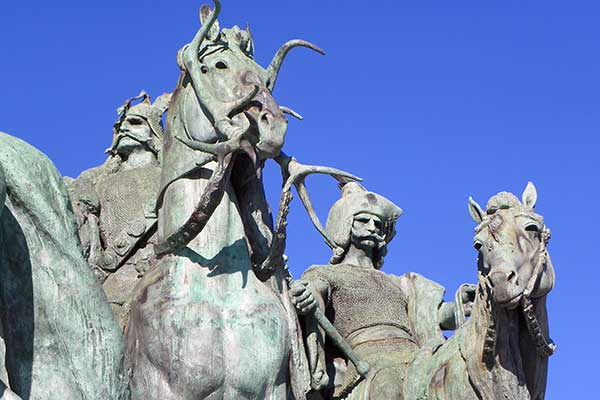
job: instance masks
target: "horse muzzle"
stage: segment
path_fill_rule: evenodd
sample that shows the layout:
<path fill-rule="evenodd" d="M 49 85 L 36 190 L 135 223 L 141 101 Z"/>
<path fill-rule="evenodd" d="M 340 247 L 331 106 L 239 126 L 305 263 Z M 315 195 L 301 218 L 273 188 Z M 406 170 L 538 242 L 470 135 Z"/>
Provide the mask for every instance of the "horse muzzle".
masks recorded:
<path fill-rule="evenodd" d="M 491 272 L 488 276 L 488 281 L 492 290 L 493 297 L 496 303 L 503 307 L 514 309 L 519 303 L 523 293 L 524 288 L 520 283 L 518 274 L 515 270 L 503 268 L 499 268 Z"/>
<path fill-rule="evenodd" d="M 278 105 L 266 88 L 261 88 L 254 99 L 253 104 L 245 113 L 251 120 L 256 130 L 256 147 L 259 158 L 264 159 L 276 157 L 280 152 L 283 146 L 288 123 L 287 120 L 281 111 Z"/>

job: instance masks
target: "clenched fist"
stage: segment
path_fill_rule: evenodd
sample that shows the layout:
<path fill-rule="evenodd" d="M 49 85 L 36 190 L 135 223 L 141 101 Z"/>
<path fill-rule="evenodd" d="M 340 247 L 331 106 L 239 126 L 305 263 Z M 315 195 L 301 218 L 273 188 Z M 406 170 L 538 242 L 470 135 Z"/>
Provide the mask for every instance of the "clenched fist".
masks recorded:
<path fill-rule="evenodd" d="M 314 294 L 312 292 L 308 283 L 300 280 L 296 280 L 290 286 L 291 300 L 299 314 L 304 315 L 311 314 L 316 310 L 317 305 Z"/>

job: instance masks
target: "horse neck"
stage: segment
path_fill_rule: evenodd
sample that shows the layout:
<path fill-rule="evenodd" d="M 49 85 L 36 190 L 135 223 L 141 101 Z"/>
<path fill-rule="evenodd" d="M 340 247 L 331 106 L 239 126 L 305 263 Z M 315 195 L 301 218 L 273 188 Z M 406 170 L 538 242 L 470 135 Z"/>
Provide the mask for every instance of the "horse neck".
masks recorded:
<path fill-rule="evenodd" d="M 473 309 L 466 333 L 465 348 L 465 357 L 472 382 L 476 387 L 484 399 L 527 399 L 542 400 L 545 392 L 547 369 L 547 357 L 542 357 L 537 353 L 535 345 L 524 320 L 521 305 L 512 311 L 493 304 L 490 294 L 484 282 L 480 279 Z M 549 337 L 545 298 L 534 300 L 534 309 L 544 335 Z"/>
<path fill-rule="evenodd" d="M 178 87 L 174 96 L 175 102 L 170 112 L 163 155 L 161 185 L 164 189 L 160 202 L 159 221 L 159 236 L 166 238 L 182 226 L 198 205 L 198 201 L 208 188 L 210 179 L 216 167 L 216 163 L 212 155 L 189 148 L 175 139 L 176 136 L 195 140 L 206 143 L 216 142 L 215 128 L 200 106 L 190 85 Z M 217 207 L 211 214 L 206 225 L 194 240 L 190 241 L 188 257 L 199 264 L 211 267 L 219 264 L 221 272 L 232 266 L 250 268 L 242 261 L 248 257 L 243 224 L 240 216 L 238 200 L 230 179 L 230 174 L 225 176 L 222 189 L 218 189 L 217 193 L 224 191 L 223 196 Z"/>

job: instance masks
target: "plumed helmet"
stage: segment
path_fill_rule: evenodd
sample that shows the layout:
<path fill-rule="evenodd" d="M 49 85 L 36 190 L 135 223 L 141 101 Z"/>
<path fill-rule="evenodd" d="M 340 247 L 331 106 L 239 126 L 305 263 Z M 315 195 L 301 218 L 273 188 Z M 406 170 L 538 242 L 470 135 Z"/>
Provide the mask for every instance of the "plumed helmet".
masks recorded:
<path fill-rule="evenodd" d="M 384 241 L 380 244 L 382 245 L 378 268 L 382 264 L 385 251 L 385 245 L 391 241 L 395 234 L 395 223 L 402 214 L 403 210 L 385 197 L 372 192 L 367 191 L 363 186 L 355 182 L 346 183 L 342 188 L 342 197 L 332 207 L 329 213 L 326 224 L 326 232 L 328 237 L 338 248 L 334 250 L 334 255 L 331 262 L 335 263 L 339 262 L 341 257 L 347 250 L 350 244 L 352 227 L 355 215 L 362 213 L 368 213 L 378 216 L 382 221 L 384 228 Z"/>

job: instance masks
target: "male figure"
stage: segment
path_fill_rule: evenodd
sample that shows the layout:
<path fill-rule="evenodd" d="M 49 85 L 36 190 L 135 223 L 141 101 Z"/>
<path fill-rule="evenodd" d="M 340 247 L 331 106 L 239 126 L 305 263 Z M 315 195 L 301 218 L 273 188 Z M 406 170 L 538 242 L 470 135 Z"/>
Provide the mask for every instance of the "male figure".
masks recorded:
<path fill-rule="evenodd" d="M 441 329 L 454 328 L 453 303 L 442 303 L 443 287 L 416 274 L 408 274 L 401 277 L 386 274 L 380 271 L 388 244 L 394 238 L 396 221 L 402 213 L 401 209 L 384 197 L 367 191 L 357 183 L 348 183 L 343 188 L 343 197 L 334 204 L 329 214 L 326 226 L 327 237 L 337 246 L 328 266 L 312 266 L 303 275 L 301 280 L 291 287 L 292 300 L 300 313 L 305 315 L 306 342 L 314 389 L 319 390 L 327 397 L 332 395 L 337 398 L 360 399 L 402 399 L 402 385 L 408 366 L 421 348 L 434 346 L 444 340 Z M 358 356 L 372 366 L 366 379 L 361 379 L 354 366 L 327 344 L 327 340 L 311 316 L 316 307 L 320 307 Z"/>
<path fill-rule="evenodd" d="M 114 312 L 123 325 L 127 310 L 122 309 L 137 281 L 151 265 L 154 258 L 153 246 L 155 242 L 156 222 L 155 203 L 159 185 L 160 169 L 160 152 L 162 144 L 163 131 L 161 119 L 168 106 L 170 94 L 163 94 L 152 104 L 147 93 L 143 91 L 137 96 L 128 100 L 117 110 L 118 118 L 114 125 L 112 144 L 106 151 L 109 156 L 103 165 L 84 171 L 76 180 L 68 179 L 67 183 L 75 213 L 78 219 L 79 234 L 86 259 L 100 281 Z"/>

